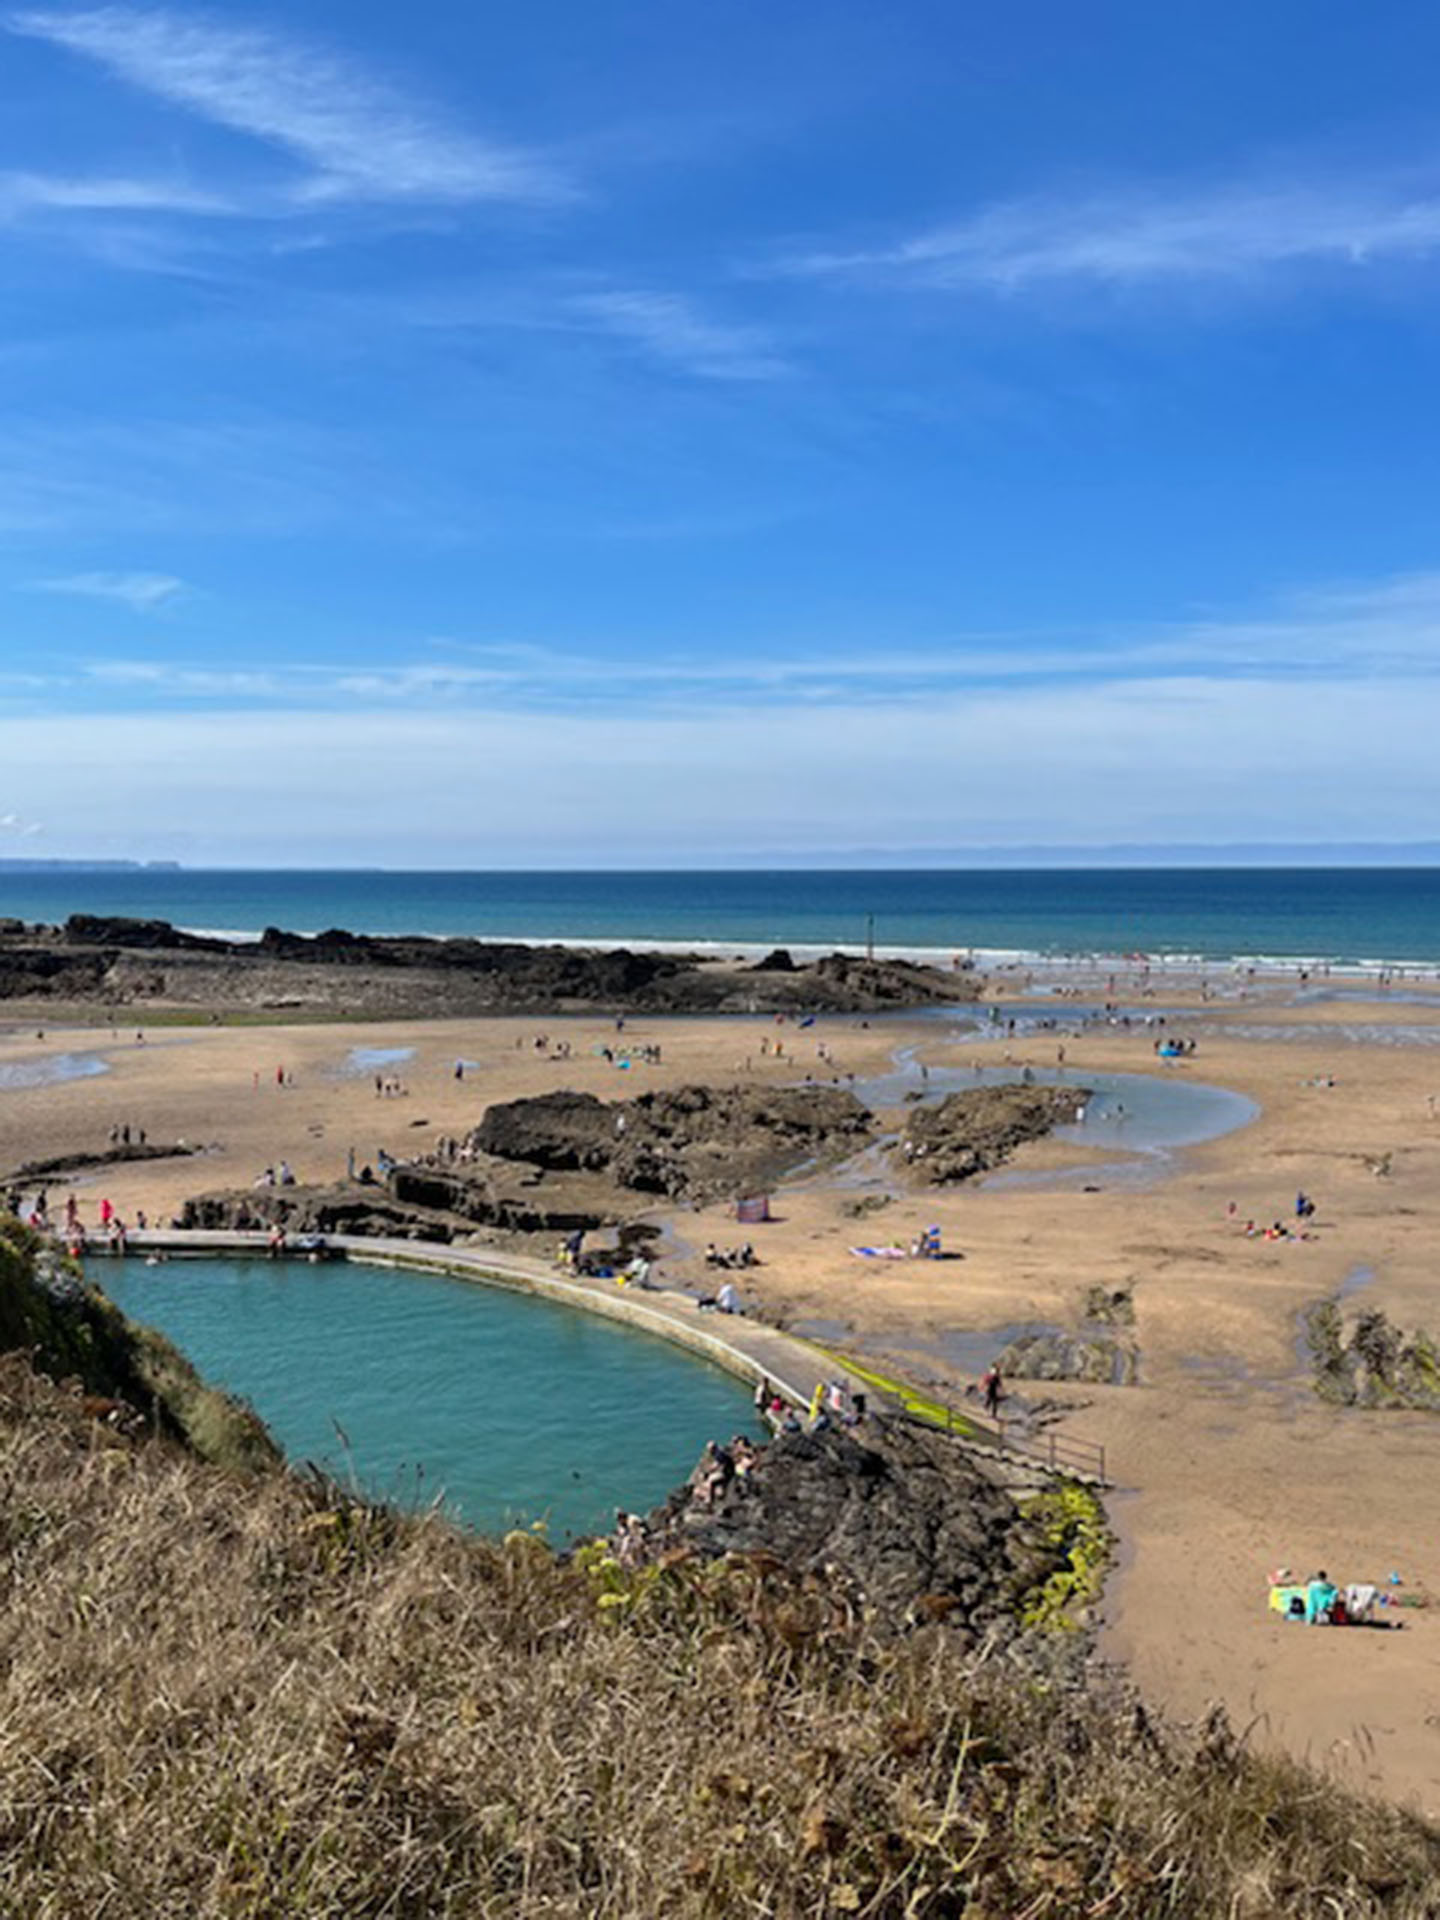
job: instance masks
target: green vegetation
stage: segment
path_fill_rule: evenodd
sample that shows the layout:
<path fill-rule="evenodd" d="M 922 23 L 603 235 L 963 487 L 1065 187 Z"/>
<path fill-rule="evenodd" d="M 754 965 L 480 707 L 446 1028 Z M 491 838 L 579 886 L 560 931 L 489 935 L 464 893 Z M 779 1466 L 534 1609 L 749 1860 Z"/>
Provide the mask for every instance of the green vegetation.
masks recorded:
<path fill-rule="evenodd" d="M 1042 1493 L 1022 1503 L 1022 1511 L 1041 1523 L 1045 1543 L 1064 1556 L 1064 1565 L 1040 1586 L 1022 1597 L 1020 1609 L 1024 1627 L 1072 1631 L 1085 1624 L 1085 1610 L 1100 1598 L 1112 1544 L 1101 1503 L 1092 1491 L 1078 1482 L 1068 1481 L 1055 1490 Z"/>
<path fill-rule="evenodd" d="M 282 1456 L 256 1414 L 241 1402 L 207 1385 L 182 1353 L 158 1332 L 129 1321 L 101 1290 L 87 1283 L 79 1267 L 8 1215 L 0 1220 L 0 1352 L 21 1351 L 32 1357 L 35 1368 L 56 1380 L 75 1382 L 84 1395 L 122 1401 L 161 1431 L 184 1440 L 202 1459 L 237 1470 L 261 1471 L 277 1467 Z"/>

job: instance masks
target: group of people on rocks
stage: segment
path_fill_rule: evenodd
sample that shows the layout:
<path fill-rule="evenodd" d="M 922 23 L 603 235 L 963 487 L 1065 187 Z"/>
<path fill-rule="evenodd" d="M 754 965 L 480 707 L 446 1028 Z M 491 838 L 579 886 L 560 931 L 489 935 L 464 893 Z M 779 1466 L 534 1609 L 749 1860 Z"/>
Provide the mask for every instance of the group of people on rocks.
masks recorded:
<path fill-rule="evenodd" d="M 128 1123 L 118 1123 L 111 1126 L 108 1133 L 108 1143 L 111 1149 L 126 1148 L 133 1146 L 144 1147 L 147 1142 L 146 1130 L 142 1127 L 133 1127 Z"/>

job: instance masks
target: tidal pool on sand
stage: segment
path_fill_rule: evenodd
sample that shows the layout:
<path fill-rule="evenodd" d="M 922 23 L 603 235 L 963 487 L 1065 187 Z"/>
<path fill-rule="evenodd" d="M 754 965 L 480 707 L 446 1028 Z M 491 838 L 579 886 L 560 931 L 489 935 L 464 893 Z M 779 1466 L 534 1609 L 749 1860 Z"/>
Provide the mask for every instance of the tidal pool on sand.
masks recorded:
<path fill-rule="evenodd" d="M 439 1276 L 359 1264 L 188 1258 L 158 1264 L 101 1258 L 89 1262 L 89 1273 L 129 1317 L 163 1330 L 209 1381 L 250 1400 L 292 1462 L 316 1461 L 343 1481 L 354 1475 L 366 1492 L 412 1506 L 438 1497 L 466 1524 L 491 1531 L 544 1519 L 555 1544 L 611 1525 L 616 1506 L 645 1511 L 690 1473 L 705 1443 L 752 1426 L 751 1392 L 739 1379 L 659 1338 L 534 1296 Z"/>

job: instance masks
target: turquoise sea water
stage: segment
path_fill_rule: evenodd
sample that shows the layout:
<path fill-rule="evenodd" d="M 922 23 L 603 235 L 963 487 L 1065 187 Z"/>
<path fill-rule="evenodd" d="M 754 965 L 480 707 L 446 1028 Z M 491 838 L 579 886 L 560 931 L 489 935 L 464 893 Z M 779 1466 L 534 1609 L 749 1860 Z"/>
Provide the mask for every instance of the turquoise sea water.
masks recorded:
<path fill-rule="evenodd" d="M 761 946 L 863 946 L 871 927 L 880 950 L 926 949 L 1045 956 L 1140 953 L 1220 960 L 1263 957 L 1440 965 L 1440 868 L 1171 869 L 561 873 L 309 872 L 177 871 L 0 873 L 0 914 L 54 923 L 75 912 L 161 917 L 187 927 L 254 933 L 270 924 L 310 933 L 332 927 L 384 933 L 421 932 L 515 938 Z"/>
<path fill-rule="evenodd" d="M 412 1506 L 442 1496 L 463 1521 L 487 1532 L 544 1518 L 556 1545 L 611 1524 L 616 1506 L 639 1511 L 658 1503 L 691 1472 L 706 1442 L 751 1427 L 751 1395 L 742 1382 L 658 1338 L 534 1297 L 482 1285 L 348 1262 L 319 1264 L 235 1259 L 173 1260 L 160 1265 L 97 1258 L 89 1273 L 129 1316 L 161 1329 L 183 1349 L 207 1379 L 251 1400 L 292 1461 L 317 1460 L 342 1480 L 354 1474 L 368 1491 Z"/>

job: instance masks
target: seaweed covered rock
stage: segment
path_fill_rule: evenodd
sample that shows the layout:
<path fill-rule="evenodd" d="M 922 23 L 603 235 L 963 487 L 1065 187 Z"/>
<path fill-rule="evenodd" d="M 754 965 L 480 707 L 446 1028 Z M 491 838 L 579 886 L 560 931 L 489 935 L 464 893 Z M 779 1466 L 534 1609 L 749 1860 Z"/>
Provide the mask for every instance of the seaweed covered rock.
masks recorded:
<path fill-rule="evenodd" d="M 1005 1377 L 1037 1381 L 1068 1381 L 1102 1385 L 1135 1385 L 1138 1377 L 1138 1352 L 1133 1343 L 1099 1331 L 1053 1331 L 1020 1335 L 999 1355 L 998 1366 Z"/>
<path fill-rule="evenodd" d="M 1310 1348 L 1317 1393 L 1336 1404 L 1372 1409 L 1440 1411 L 1440 1345 L 1423 1329 L 1407 1335 L 1378 1310 L 1364 1311 L 1348 1327 L 1338 1302 L 1328 1300 L 1313 1303 L 1303 1316 L 1304 1331 Z"/>

